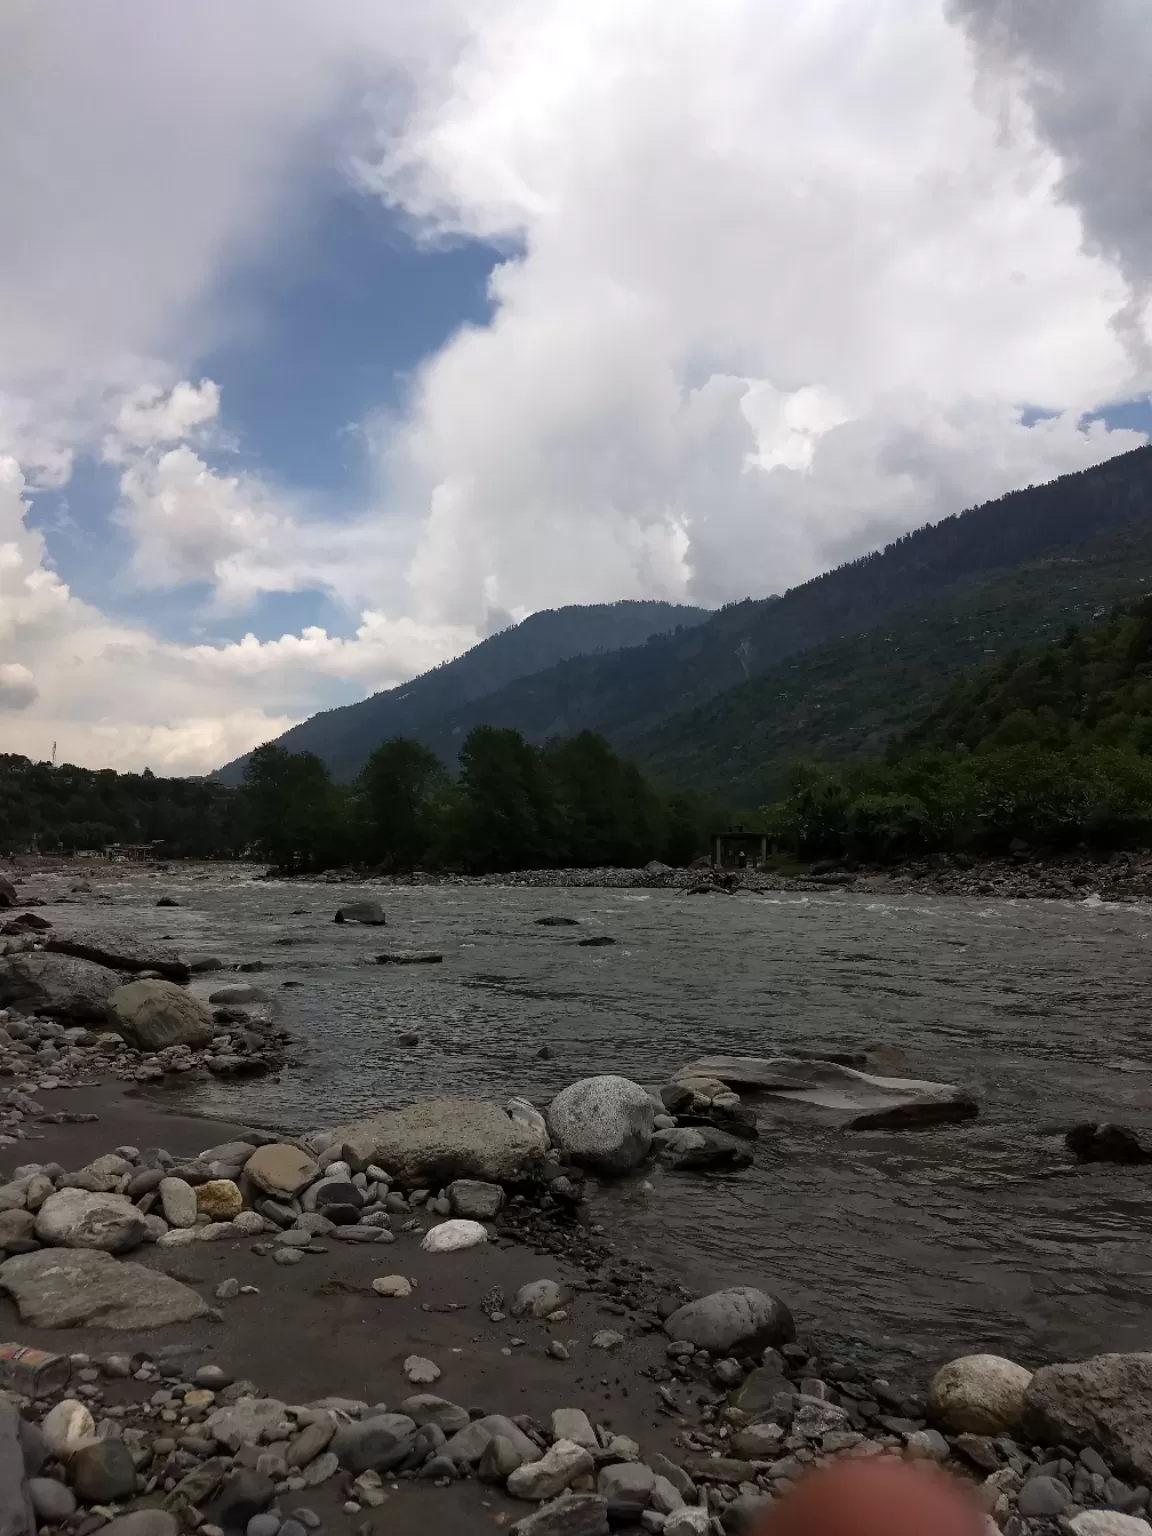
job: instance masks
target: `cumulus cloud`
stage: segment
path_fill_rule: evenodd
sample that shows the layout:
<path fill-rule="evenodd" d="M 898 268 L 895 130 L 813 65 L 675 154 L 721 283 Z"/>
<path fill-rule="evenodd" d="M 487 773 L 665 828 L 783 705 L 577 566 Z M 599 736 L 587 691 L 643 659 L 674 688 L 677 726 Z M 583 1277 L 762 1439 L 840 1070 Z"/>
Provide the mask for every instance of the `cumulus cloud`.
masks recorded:
<path fill-rule="evenodd" d="M 116 622 L 76 597 L 50 566 L 41 534 L 29 526 L 24 478 L 13 459 L 0 457 L 0 653 L 8 658 L 0 668 L 0 709 L 5 709 L 4 749 L 46 759 L 56 743 L 58 759 L 126 769 L 150 765 L 155 771 L 201 773 L 282 732 L 314 710 L 318 687 L 328 681 L 366 693 L 394 685 L 474 643 L 477 636 L 366 612 L 352 637 L 330 636 L 320 627 L 262 643 L 251 634 L 233 643 L 183 644 L 160 640 L 145 628 Z"/>
<path fill-rule="evenodd" d="M 1003 83 L 1019 95 L 1040 138 L 1058 155 L 1061 169 L 1055 192 L 1081 216 L 1086 247 L 1114 260 L 1128 287 L 1128 298 L 1113 321 L 1137 368 L 1152 382 L 1152 336 L 1148 328 L 1148 304 L 1152 294 L 1152 165 L 1146 148 L 1152 140 L 1152 19 L 1144 0 L 1051 0 L 1040 6 L 1033 0 L 949 0 L 949 12 L 968 30 L 987 81 Z"/>
<path fill-rule="evenodd" d="M 1083 250 L 1077 218 L 1061 194 L 1063 163 L 1026 125 L 1011 139 L 977 102 L 966 40 L 932 0 L 800 7 L 733 0 L 705 11 L 594 0 L 580 5 L 512 3 L 486 14 L 450 71 L 427 73 L 416 110 L 361 169 L 365 183 L 436 230 L 518 239 L 525 250 L 497 272 L 492 326 L 462 333 L 424 370 L 408 423 L 390 447 L 422 479 L 430 514 L 412 573 L 418 602 L 447 619 L 477 621 L 489 600 L 536 605 L 599 595 L 684 592 L 712 602 L 789 584 L 869 542 L 1014 486 L 1091 463 L 1140 439 L 1078 429 L 1076 415 L 1130 385 L 1129 364 L 1107 325 L 1125 287 L 1106 251 Z M 1025 404 L 1061 412 L 1059 428 L 1026 426 Z"/>

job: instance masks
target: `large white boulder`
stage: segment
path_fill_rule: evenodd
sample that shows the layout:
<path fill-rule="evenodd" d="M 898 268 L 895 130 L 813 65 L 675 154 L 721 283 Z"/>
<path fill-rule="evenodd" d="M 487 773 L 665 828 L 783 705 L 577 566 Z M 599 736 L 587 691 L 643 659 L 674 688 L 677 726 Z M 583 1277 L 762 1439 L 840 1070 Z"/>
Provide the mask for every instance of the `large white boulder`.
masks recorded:
<path fill-rule="evenodd" d="M 1027 1390 L 1033 1374 L 1014 1362 L 992 1354 L 976 1354 L 957 1358 L 938 1370 L 930 1385 L 929 1402 L 933 1414 L 955 1432 L 989 1435 L 1012 1431 L 1019 1427 Z"/>
<path fill-rule="evenodd" d="M 122 1195 L 68 1188 L 49 1195 L 37 1214 L 35 1233 L 40 1242 L 47 1246 L 96 1249 L 109 1253 L 121 1253 L 136 1247 L 143 1241 L 147 1230 L 144 1217 L 128 1198 Z"/>
<path fill-rule="evenodd" d="M 548 1106 L 547 1120 L 554 1143 L 566 1157 L 577 1163 L 603 1173 L 622 1174 L 639 1164 L 649 1154 L 656 1106 L 647 1091 L 624 1076 L 603 1075 L 579 1080 L 561 1091 Z"/>

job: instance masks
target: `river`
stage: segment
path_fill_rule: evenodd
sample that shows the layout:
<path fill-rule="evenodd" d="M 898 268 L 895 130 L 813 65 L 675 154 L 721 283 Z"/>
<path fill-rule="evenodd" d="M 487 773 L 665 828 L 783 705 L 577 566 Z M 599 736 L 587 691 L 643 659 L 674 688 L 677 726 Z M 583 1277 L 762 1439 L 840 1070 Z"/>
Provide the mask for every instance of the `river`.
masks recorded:
<path fill-rule="evenodd" d="M 212 1082 L 188 1091 L 203 1112 L 303 1130 L 379 1106 L 440 1094 L 545 1098 L 578 1076 L 615 1071 L 656 1087 L 687 1060 L 718 1052 L 761 1055 L 890 1044 L 906 1051 L 909 1075 L 965 1084 L 982 1103 L 977 1122 L 907 1133 L 844 1133 L 812 1111 L 763 1102 L 754 1168 L 730 1178 L 653 1172 L 597 1194 L 594 1210 L 623 1244 L 700 1287 L 754 1282 L 786 1297 L 802 1326 L 874 1346 L 879 1357 L 936 1359 L 961 1350 L 992 1349 L 1031 1363 L 1116 1349 L 1149 1348 L 1152 1331 L 1152 1170 L 1074 1166 L 1062 1147 L 1062 1131 L 1085 1117 L 1152 1125 L 1152 1055 L 1147 985 L 1152 909 L 1098 903 L 1016 902 L 854 895 L 691 897 L 672 891 L 467 887 L 377 888 L 255 881 L 244 871 L 170 871 L 96 880 L 111 900 L 55 906 L 52 915 L 61 933 L 128 927 L 145 937 L 169 936 L 183 952 L 271 966 L 252 980 L 273 992 L 279 1016 L 301 1041 L 302 1066 L 272 1081 Z M 364 896 L 383 900 L 390 925 L 382 930 L 332 923 L 335 906 Z M 442 966 L 380 967 L 370 957 L 385 947 L 442 949 Z M 579 928 L 538 927 L 533 919 L 552 914 L 578 918 Z M 614 947 L 578 948 L 577 937 L 611 935 Z M 225 983 L 218 973 L 193 980 L 199 994 Z M 160 893 L 179 898 L 178 909 L 155 908 Z M 417 1031 L 419 1047 L 399 1047 L 402 1032 Z"/>

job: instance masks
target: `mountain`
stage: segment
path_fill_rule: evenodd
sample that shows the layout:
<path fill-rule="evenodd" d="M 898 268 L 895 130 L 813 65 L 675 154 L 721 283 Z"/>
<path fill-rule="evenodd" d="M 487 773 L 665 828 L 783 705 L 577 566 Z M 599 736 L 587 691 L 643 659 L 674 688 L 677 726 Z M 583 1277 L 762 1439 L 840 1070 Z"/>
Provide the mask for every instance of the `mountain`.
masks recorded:
<path fill-rule="evenodd" d="M 656 781 L 706 791 L 735 806 L 753 807 L 783 792 L 791 766 L 801 756 L 841 762 L 879 755 L 893 738 L 912 727 L 938 705 L 943 691 L 960 674 L 1062 634 L 1071 624 L 1083 629 L 1108 618 L 1115 606 L 1152 591 L 1152 520 L 1119 534 L 1041 558 L 983 584 L 968 583 L 927 606 L 897 615 L 863 633 L 805 651 L 694 709 L 678 714 L 628 745 L 628 756 Z"/>
<path fill-rule="evenodd" d="M 920 529 L 877 551 L 811 580 L 778 598 L 732 604 L 690 629 L 652 637 L 642 645 L 609 654 L 579 656 L 550 668 L 533 669 L 495 692 L 471 698 L 438 717 L 425 716 L 419 738 L 449 763 L 469 730 L 478 723 L 514 727 L 535 743 L 589 728 L 602 733 L 627 756 L 671 718 L 697 708 L 802 652 L 865 632 L 903 612 L 932 605 L 1058 549 L 1107 536 L 1152 517 L 1152 448 L 1142 448 L 1040 487 L 1030 487 Z"/>
<path fill-rule="evenodd" d="M 485 639 L 463 655 L 411 681 L 356 703 L 318 714 L 278 737 L 278 743 L 290 752 L 314 752 L 340 781 L 355 778 L 370 752 L 382 741 L 399 734 L 424 740 L 446 716 L 530 673 L 576 657 L 642 645 L 649 637 L 678 629 L 686 630 L 710 618 L 707 610 L 656 601 L 624 601 L 612 604 L 578 605 L 538 612 L 518 624 Z M 248 755 L 221 767 L 213 777 L 224 783 L 240 783 Z"/>
<path fill-rule="evenodd" d="M 478 724 L 514 727 L 534 743 L 592 728 L 668 782 L 683 771 L 696 782 L 742 794 L 752 791 L 753 777 L 725 766 L 719 748 L 714 760 L 708 732 L 722 728 L 706 713 L 712 702 L 808 652 L 870 633 L 917 610 L 931 627 L 932 612 L 1038 560 L 1152 523 L 1152 447 L 1145 447 L 1042 486 L 1026 488 L 925 527 L 774 598 L 741 601 L 714 612 L 636 604 L 539 614 L 410 685 L 313 718 L 280 738 L 286 748 L 316 751 L 340 778 L 351 777 L 378 741 L 396 733 L 414 736 L 451 765 L 469 729 Z M 664 615 L 657 623 L 637 614 L 637 634 L 622 639 L 627 613 L 608 639 L 594 616 L 656 608 Z M 871 685 L 881 707 L 873 734 L 880 739 L 905 717 L 885 717 L 884 691 L 895 682 L 882 671 Z M 1000 627 L 1030 638 L 1026 617 L 1011 618 L 1013 600 L 1006 588 Z M 852 662 L 857 642 L 819 660 L 834 675 Z M 738 712 L 730 718 L 732 729 L 747 732 L 753 725 Z M 563 640 L 549 653 L 552 625 L 563 622 Z M 904 641 L 907 648 L 919 645 L 918 618 Z M 953 660 L 958 667 L 974 658 L 961 646 Z M 909 673 L 901 684 L 916 694 L 920 686 Z M 678 731 L 687 733 L 687 753 L 675 746 Z M 238 778 L 244 760 L 224 772 Z M 686 721 L 697 710 L 706 711 L 695 725 Z M 929 690 L 942 673 L 930 669 Z"/>

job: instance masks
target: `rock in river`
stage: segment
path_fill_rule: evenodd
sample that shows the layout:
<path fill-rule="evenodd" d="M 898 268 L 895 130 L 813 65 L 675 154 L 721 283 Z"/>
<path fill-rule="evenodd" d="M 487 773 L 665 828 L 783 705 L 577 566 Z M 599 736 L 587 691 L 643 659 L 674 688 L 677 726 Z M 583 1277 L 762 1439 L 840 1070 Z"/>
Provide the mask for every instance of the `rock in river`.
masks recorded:
<path fill-rule="evenodd" d="M 978 1106 L 969 1093 L 955 1086 L 911 1079 L 874 1076 L 827 1060 L 786 1057 L 762 1058 L 712 1057 L 698 1060 L 677 1072 L 678 1079 L 715 1078 L 733 1088 L 768 1093 L 778 1098 L 841 1112 L 849 1117 L 846 1122 L 848 1129 L 904 1129 L 920 1125 L 965 1120 L 978 1114 Z"/>
<path fill-rule="evenodd" d="M 549 1104 L 546 1118 L 554 1143 L 574 1162 L 611 1174 L 624 1173 L 642 1161 L 649 1151 L 656 1107 L 647 1091 L 629 1079 L 614 1075 L 604 1075 L 579 1080 L 561 1091 Z"/>
<path fill-rule="evenodd" d="M 1152 1352 L 1100 1355 L 1083 1361 L 1047 1366 L 1034 1373 L 1024 1397 L 1022 1423 L 1026 1436 L 1042 1444 L 1095 1448 L 1110 1462 L 1137 1475 L 1144 1482 L 1152 1481 Z"/>
<path fill-rule="evenodd" d="M 783 1302 L 755 1288 L 738 1287 L 713 1293 L 680 1307 L 665 1321 L 664 1328 L 670 1339 L 685 1341 L 720 1356 L 753 1354 L 768 1346 L 774 1346 L 795 1340 L 795 1327 L 791 1314 Z"/>
<path fill-rule="evenodd" d="M 1031 1373 L 1012 1361 L 990 1354 L 976 1354 L 955 1359 L 938 1370 L 930 1385 L 929 1400 L 932 1413 L 955 1432 L 989 1435 L 1013 1431 L 1019 1426 L 1027 1389 L 1032 1378 Z"/>
<path fill-rule="evenodd" d="M 378 1165 L 405 1187 L 441 1187 L 458 1178 L 470 1178 L 495 1183 L 517 1180 L 545 1149 L 545 1141 L 532 1128 L 509 1118 L 499 1104 L 482 1100 L 444 1098 L 431 1100 L 399 1111 L 382 1111 L 310 1139 L 318 1147 L 344 1146 L 358 1166 Z"/>
<path fill-rule="evenodd" d="M 1152 1162 L 1152 1132 L 1113 1123 L 1085 1122 L 1074 1127 L 1066 1134 L 1065 1144 L 1079 1161 L 1097 1161 L 1124 1164 L 1144 1164 Z"/>
<path fill-rule="evenodd" d="M 25 1012 L 42 1014 L 75 1022 L 104 1022 L 110 998 L 120 985 L 121 978 L 116 972 L 93 963 L 68 956 L 29 952 L 6 957 L 0 964 L 0 1006 L 15 1005 Z"/>
<path fill-rule="evenodd" d="M 170 981 L 141 979 L 120 987 L 112 994 L 108 1004 L 108 1021 L 129 1043 L 150 1053 L 178 1045 L 199 1048 L 210 1043 L 217 1031 L 208 1009 L 195 997 Z"/>
<path fill-rule="evenodd" d="M 266 990 L 252 985 L 239 985 L 219 989 L 210 993 L 208 1001 L 215 1006 L 265 1004 L 270 1001 L 270 996 Z"/>
<path fill-rule="evenodd" d="M 22 1322 L 32 1327 L 90 1327 L 136 1330 L 190 1321 L 211 1313 L 208 1304 L 188 1286 L 163 1273 L 129 1262 L 118 1261 L 102 1251 L 46 1249 L 9 1259 L 0 1265 L 0 1288 L 13 1296 Z"/>
<path fill-rule="evenodd" d="M 345 905 L 337 910 L 334 920 L 338 923 L 356 923 L 372 926 L 382 926 L 386 924 L 386 916 L 380 904 L 374 901 L 362 901 Z"/>
<path fill-rule="evenodd" d="M 729 1171 L 745 1168 L 753 1162 L 753 1153 L 740 1141 L 710 1128 L 686 1126 L 673 1129 L 654 1131 L 652 1138 L 652 1148 L 656 1157 L 665 1167 L 675 1170 L 707 1169 Z"/>
<path fill-rule="evenodd" d="M 95 1249 L 110 1253 L 124 1252 L 138 1246 L 144 1239 L 147 1229 L 143 1215 L 126 1196 L 112 1193 L 97 1193 L 75 1188 L 66 1188 L 50 1195 L 44 1202 L 37 1215 L 35 1231 L 40 1242 L 46 1245 L 76 1249 Z"/>
<path fill-rule="evenodd" d="M 174 949 L 143 943 L 130 935 L 105 934 L 96 936 L 70 937 L 56 935 L 46 941 L 44 948 L 49 952 L 72 956 L 114 969 L 128 972 L 155 971 L 164 978 L 176 982 L 187 982 L 192 968 Z"/>

